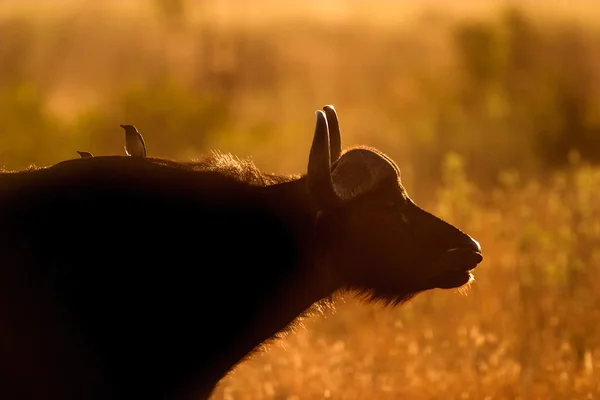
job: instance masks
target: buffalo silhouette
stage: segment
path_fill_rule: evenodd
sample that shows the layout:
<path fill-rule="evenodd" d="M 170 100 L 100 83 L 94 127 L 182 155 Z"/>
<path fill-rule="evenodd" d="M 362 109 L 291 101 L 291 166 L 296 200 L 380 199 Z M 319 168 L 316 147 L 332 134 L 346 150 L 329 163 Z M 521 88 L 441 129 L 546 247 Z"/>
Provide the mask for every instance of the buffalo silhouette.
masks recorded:
<path fill-rule="evenodd" d="M 289 176 L 261 173 L 251 162 L 216 152 L 197 162 L 180 162 L 150 157 L 98 156 L 64 161 L 50 167 L 0 173 L 0 397 L 8 399 L 175 399 L 208 397 L 220 379 L 255 348 L 290 325 L 300 315 L 338 290 L 351 290 L 391 304 L 399 304 L 428 289 L 459 287 L 471 281 L 471 270 L 482 261 L 481 248 L 470 236 L 415 205 L 401 184 L 399 169 L 391 159 L 371 147 L 355 147 L 342 152 L 339 123 L 333 106 L 316 112 L 316 125 L 306 175 Z"/>

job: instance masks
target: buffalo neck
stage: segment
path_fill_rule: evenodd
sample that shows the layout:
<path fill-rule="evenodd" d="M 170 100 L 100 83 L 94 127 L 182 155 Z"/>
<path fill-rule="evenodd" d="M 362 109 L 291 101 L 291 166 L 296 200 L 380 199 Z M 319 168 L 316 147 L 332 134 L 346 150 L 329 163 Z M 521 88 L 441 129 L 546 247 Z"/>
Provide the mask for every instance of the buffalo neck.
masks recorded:
<path fill-rule="evenodd" d="M 271 287 L 265 294 L 261 306 L 249 320 L 252 325 L 240 327 L 238 340 L 222 356 L 224 370 L 216 371 L 211 367 L 217 381 L 241 360 L 245 358 L 264 342 L 275 337 L 291 325 L 297 317 L 303 314 L 316 303 L 332 294 L 338 287 L 329 279 L 316 258 L 317 247 L 315 225 L 317 212 L 313 207 L 307 189 L 306 178 L 303 177 L 292 181 L 263 187 L 259 190 L 265 205 L 277 215 L 286 226 L 290 227 L 299 246 L 299 257 L 293 265 L 280 265 L 279 268 L 286 268 L 288 273 L 284 274 L 277 287 Z"/>

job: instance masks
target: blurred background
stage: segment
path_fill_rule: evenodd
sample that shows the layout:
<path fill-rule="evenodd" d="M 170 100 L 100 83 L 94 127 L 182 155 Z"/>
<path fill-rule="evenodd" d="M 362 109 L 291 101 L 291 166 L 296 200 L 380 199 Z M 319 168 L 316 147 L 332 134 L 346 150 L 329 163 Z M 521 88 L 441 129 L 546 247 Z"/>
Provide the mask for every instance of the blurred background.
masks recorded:
<path fill-rule="evenodd" d="M 78 157 L 76 149 L 97 154 L 123 154 L 124 134 L 118 124 L 135 124 L 145 137 L 149 156 L 191 159 L 212 148 L 251 158 L 265 172 L 305 173 L 314 124 L 314 110 L 332 103 L 339 113 L 345 146 L 364 144 L 377 147 L 395 160 L 402 169 L 404 182 L 414 200 L 480 240 L 486 257 L 468 294 L 438 290 L 426 292 L 401 309 L 364 305 L 347 295 L 339 299 L 336 312 L 307 319 L 295 332 L 237 367 L 218 387 L 213 399 L 592 399 L 600 397 L 600 53 L 600 9 L 596 1 L 442 1 L 330 0 L 326 1 L 228 0 L 0 0 L 0 167 L 19 169 Z"/>

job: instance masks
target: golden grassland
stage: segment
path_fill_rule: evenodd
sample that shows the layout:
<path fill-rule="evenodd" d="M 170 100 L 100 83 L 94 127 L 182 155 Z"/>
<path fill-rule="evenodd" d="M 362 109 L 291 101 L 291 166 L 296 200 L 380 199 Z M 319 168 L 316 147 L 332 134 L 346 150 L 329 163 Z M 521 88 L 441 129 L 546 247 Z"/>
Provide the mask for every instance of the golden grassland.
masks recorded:
<path fill-rule="evenodd" d="M 510 4 L 498 1 L 441 1 L 405 2 L 353 0 L 285 2 L 271 0 L 243 1 L 108 1 L 63 0 L 59 2 L 0 0 L 0 165 L 9 169 L 48 164 L 77 156 L 76 149 L 101 154 L 123 154 L 121 123 L 134 123 L 145 136 L 149 155 L 188 159 L 214 148 L 250 157 L 266 172 L 305 172 L 314 123 L 314 109 L 334 103 L 340 115 L 345 145 L 366 144 L 379 148 L 399 162 L 407 188 L 416 202 L 469 233 L 481 242 L 485 257 L 467 294 L 438 290 L 423 293 L 405 307 L 391 308 L 361 303 L 347 294 L 339 299 L 335 312 L 307 319 L 292 333 L 238 366 L 217 388 L 213 399 L 592 399 L 600 397 L 600 167 L 600 43 L 600 8 L 591 1 L 526 1 Z"/>

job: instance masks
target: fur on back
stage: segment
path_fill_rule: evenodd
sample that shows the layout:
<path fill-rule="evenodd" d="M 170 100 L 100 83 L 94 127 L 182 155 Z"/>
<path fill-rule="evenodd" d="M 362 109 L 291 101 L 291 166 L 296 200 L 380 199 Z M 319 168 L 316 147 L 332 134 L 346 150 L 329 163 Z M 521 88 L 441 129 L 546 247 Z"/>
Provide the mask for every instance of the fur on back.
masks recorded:
<path fill-rule="evenodd" d="M 151 162 L 168 167 L 194 171 L 203 171 L 219 173 L 245 183 L 255 186 L 268 186 L 280 183 L 289 182 L 299 178 L 299 174 L 290 175 L 274 174 L 261 172 L 251 159 L 247 158 L 240 158 L 232 154 L 213 150 L 197 160 L 185 162 L 174 161 L 165 159 L 149 158 Z"/>

